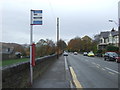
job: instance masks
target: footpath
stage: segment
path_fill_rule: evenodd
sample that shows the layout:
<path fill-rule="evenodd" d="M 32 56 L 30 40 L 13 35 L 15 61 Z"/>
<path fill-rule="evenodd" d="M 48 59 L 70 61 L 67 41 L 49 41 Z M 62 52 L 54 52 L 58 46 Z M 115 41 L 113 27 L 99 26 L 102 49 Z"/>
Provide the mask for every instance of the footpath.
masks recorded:
<path fill-rule="evenodd" d="M 38 79 L 34 81 L 32 88 L 70 88 L 70 82 L 69 82 L 65 66 L 65 60 L 63 55 L 62 55 L 58 58 L 60 59 L 58 59 L 53 63 L 52 64 L 44 73 L 44 74 L 41 75 Z"/>

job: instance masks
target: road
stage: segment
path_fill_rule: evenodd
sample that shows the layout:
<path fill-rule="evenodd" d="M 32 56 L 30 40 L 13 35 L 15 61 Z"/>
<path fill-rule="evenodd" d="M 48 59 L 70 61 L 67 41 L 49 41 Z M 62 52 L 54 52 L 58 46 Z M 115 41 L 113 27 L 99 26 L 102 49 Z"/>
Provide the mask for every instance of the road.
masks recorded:
<path fill-rule="evenodd" d="M 68 53 L 70 54 L 66 57 L 65 55 L 66 62 L 67 60 L 67 63 L 66 65 L 68 65 L 70 69 L 71 66 L 72 68 L 73 69 L 76 76 L 77 76 L 77 80 L 78 80 L 82 88 L 118 88 L 118 77 L 120 73 L 118 71 L 118 63 L 111 61 L 104 61 L 104 59 L 103 58 L 95 57 L 90 57 L 84 56 L 81 54 L 75 55 L 71 53 L 72 54 Z"/>

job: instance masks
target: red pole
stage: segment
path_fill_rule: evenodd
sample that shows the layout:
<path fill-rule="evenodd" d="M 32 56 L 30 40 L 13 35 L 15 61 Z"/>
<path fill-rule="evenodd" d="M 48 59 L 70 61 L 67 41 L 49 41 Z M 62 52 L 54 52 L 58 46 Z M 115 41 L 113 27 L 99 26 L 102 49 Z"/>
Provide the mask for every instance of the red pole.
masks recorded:
<path fill-rule="evenodd" d="M 35 44 L 33 42 L 32 47 L 32 66 L 35 66 Z"/>

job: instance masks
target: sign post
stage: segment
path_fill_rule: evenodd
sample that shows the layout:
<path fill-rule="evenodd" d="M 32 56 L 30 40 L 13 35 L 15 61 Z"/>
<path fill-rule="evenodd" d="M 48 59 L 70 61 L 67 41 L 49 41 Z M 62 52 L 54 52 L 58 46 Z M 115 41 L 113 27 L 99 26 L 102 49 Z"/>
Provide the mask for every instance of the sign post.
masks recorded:
<path fill-rule="evenodd" d="M 31 16 L 30 29 L 30 83 L 32 86 L 33 80 L 33 67 L 35 64 L 36 63 L 32 60 L 35 59 L 35 55 L 34 57 L 35 53 L 35 50 L 34 52 L 35 48 L 35 45 L 33 43 L 33 25 L 42 25 L 42 10 L 31 10 Z"/>
<path fill-rule="evenodd" d="M 120 0 L 118 3 L 118 26 L 119 38 L 119 53 L 120 51 Z M 118 75 L 118 87 L 120 90 L 120 75 Z M 120 65 L 118 65 L 118 72 L 120 72 Z"/>
<path fill-rule="evenodd" d="M 118 26 L 119 38 L 119 53 L 120 51 L 120 0 L 118 3 L 118 18 L 119 22 L 118 20 Z"/>
<path fill-rule="evenodd" d="M 57 60 L 59 57 L 59 48 L 58 44 L 59 40 L 59 18 L 57 18 Z"/>

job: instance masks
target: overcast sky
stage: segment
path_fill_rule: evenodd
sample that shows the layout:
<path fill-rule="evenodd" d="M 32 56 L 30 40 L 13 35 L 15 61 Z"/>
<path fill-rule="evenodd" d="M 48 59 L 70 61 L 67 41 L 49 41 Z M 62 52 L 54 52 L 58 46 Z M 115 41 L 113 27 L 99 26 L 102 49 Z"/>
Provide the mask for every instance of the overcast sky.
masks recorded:
<path fill-rule="evenodd" d="M 101 31 L 105 31 L 109 30 L 110 31 L 113 27 L 117 30 L 117 26 L 113 23 L 108 22 L 109 19 L 112 19 L 118 22 L 118 1 L 120 0 L 3 0 L 1 1 L 2 3 L 2 13 L 2 22 L 0 22 L 2 25 L 2 41 L 4 42 L 17 43 L 21 44 L 28 43 L 29 45 L 30 41 L 30 10 L 33 9 L 38 9 L 43 10 L 43 25 L 37 25 L 33 27 L 34 31 L 33 36 L 34 34 L 34 39 L 33 37 L 34 42 L 38 42 L 41 39 L 50 39 L 54 41 L 56 41 L 56 18 L 59 17 L 60 19 L 60 38 L 66 41 L 66 42 L 73 38 L 77 36 L 82 37 L 86 35 L 92 37 L 96 34 L 100 33 Z M 0 32 L 1 34 L 1 30 Z"/>

